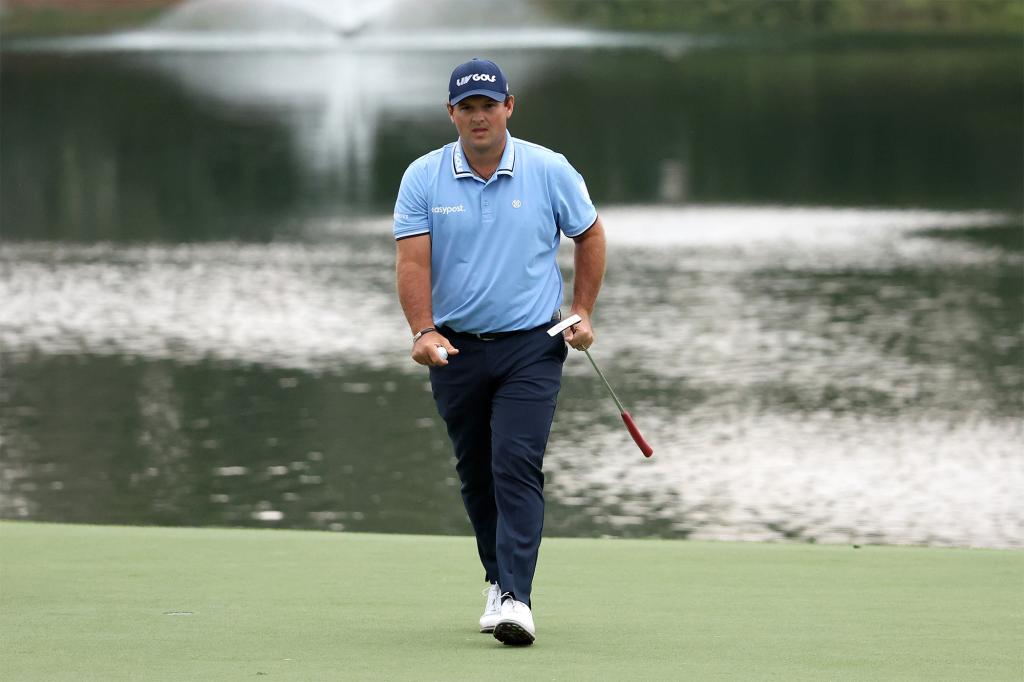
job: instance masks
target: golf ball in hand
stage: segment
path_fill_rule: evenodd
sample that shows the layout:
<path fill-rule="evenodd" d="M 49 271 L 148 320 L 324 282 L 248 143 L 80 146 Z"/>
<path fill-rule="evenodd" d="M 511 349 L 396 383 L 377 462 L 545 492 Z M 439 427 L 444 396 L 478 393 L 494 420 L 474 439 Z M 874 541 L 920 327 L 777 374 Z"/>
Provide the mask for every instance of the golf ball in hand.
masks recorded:
<path fill-rule="evenodd" d="M 441 360 L 448 360 L 448 353 L 446 349 L 442 346 L 437 346 L 437 352 Z"/>

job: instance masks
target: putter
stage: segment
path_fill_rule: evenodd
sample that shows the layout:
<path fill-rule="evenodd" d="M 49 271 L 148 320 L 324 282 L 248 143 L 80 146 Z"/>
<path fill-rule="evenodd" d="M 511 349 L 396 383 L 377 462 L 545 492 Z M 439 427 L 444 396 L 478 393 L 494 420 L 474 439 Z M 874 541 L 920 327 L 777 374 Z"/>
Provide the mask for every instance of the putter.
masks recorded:
<path fill-rule="evenodd" d="M 643 437 L 629 412 L 624 408 L 607 380 L 593 359 L 588 350 L 583 350 L 594 369 L 604 384 L 618 409 L 621 417 L 633 439 L 645 456 L 649 458 L 653 453 L 653 449 Z M 573 314 L 565 320 L 560 322 L 547 330 L 548 335 L 553 337 L 562 332 L 567 328 L 582 321 L 581 317 L 577 314 Z"/>

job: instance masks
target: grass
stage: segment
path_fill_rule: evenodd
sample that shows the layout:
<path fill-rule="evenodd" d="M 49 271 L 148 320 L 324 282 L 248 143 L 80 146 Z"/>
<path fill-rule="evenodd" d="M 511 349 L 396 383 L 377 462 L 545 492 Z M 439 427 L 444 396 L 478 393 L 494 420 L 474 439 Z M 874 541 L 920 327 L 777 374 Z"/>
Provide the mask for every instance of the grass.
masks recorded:
<path fill-rule="evenodd" d="M 474 630 L 483 605 L 481 574 L 471 538 L 287 531 L 83 526 L 0 522 L 0 677 L 12 680 L 441 680 L 486 679 L 559 680 L 779 679 L 790 680 L 1020 680 L 1024 661 L 1024 552 L 876 546 L 863 547 L 638 540 L 546 539 L 533 595 L 539 640 L 532 648 L 509 648 Z"/>

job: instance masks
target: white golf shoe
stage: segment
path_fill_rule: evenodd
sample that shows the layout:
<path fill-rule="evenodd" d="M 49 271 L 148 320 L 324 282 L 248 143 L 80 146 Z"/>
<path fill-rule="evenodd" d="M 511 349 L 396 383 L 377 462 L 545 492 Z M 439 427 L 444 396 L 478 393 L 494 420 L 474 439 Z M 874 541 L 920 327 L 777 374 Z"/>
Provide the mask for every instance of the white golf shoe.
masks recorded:
<path fill-rule="evenodd" d="M 531 645 L 535 640 L 535 625 L 530 607 L 524 603 L 513 599 L 506 593 L 501 604 L 500 616 L 493 630 L 493 636 L 506 645 Z"/>
<path fill-rule="evenodd" d="M 497 583 L 492 583 L 484 592 L 486 599 L 484 614 L 479 618 L 479 627 L 481 633 L 492 633 L 500 617 L 501 603 L 501 595 L 499 587 Z"/>

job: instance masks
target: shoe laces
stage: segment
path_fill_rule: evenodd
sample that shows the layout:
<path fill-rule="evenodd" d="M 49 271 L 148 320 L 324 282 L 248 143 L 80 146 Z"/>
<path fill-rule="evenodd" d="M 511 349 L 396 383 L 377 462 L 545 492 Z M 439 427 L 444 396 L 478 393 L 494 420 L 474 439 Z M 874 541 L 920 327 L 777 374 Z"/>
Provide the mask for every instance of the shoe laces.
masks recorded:
<path fill-rule="evenodd" d="M 493 583 L 482 591 L 482 596 L 487 597 L 487 609 L 496 608 L 500 608 L 501 602 L 501 598 Z"/>
<path fill-rule="evenodd" d="M 511 592 L 506 592 L 501 595 L 499 605 L 503 607 L 507 599 L 513 612 L 528 613 L 530 612 L 529 606 L 524 603 L 519 601 Z"/>

